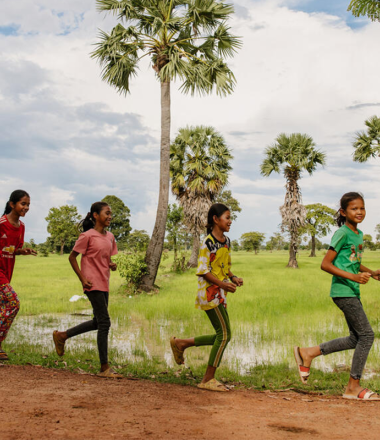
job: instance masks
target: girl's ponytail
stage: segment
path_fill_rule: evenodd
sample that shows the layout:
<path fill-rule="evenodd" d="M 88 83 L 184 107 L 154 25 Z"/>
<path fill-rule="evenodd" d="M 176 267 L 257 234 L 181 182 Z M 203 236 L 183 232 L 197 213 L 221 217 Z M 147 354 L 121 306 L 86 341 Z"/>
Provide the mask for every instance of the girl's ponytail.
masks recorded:
<path fill-rule="evenodd" d="M 25 196 L 30 198 L 29 194 L 26 191 L 22 190 L 16 190 L 12 192 L 7 203 L 6 204 L 5 209 L 3 215 L 9 214 L 12 210 L 10 203 L 11 202 L 15 204 L 21 200 Z"/>
<path fill-rule="evenodd" d="M 216 203 L 211 206 L 208 212 L 206 230 L 207 228 L 207 234 L 211 234 L 213 226 L 214 226 L 214 216 L 217 216 L 219 219 L 223 214 L 223 213 L 230 210 L 226 205 L 220 203 Z"/>
<path fill-rule="evenodd" d="M 109 206 L 108 203 L 102 202 L 96 202 L 91 205 L 91 210 L 87 214 L 85 218 L 79 223 L 78 227 L 81 232 L 85 232 L 89 230 L 90 229 L 94 228 L 96 221 L 93 215 L 95 213 L 100 214 L 101 211 L 104 207 Z"/>
<path fill-rule="evenodd" d="M 9 200 L 6 204 L 5 209 L 3 215 L 9 214 L 12 210 L 11 206 L 10 205 Z"/>
<path fill-rule="evenodd" d="M 346 221 L 346 216 L 342 215 L 341 210 L 345 211 L 347 208 L 350 202 L 357 199 L 361 199 L 364 203 L 364 198 L 363 194 L 356 192 L 350 192 L 345 194 L 344 194 L 340 200 L 340 207 L 336 213 L 335 216 L 335 220 L 338 226 L 340 227 L 344 225 Z"/>
<path fill-rule="evenodd" d="M 92 212 L 88 212 L 86 216 L 79 224 L 79 229 L 83 232 L 85 232 L 94 227 L 95 223 L 91 213 Z"/>

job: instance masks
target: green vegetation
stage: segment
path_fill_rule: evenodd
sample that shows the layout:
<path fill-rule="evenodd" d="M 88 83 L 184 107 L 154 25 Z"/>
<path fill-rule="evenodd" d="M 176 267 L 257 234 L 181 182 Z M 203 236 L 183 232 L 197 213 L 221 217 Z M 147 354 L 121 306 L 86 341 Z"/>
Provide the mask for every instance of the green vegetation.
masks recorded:
<path fill-rule="evenodd" d="M 309 345 L 346 335 L 347 329 L 343 316 L 329 298 L 330 276 L 319 269 L 322 253 L 315 258 L 308 258 L 309 251 L 302 251 L 299 255 L 300 271 L 290 271 L 285 268 L 287 251 L 261 251 L 259 255 L 240 251 L 233 254 L 233 272 L 244 278 L 245 285 L 234 294 L 229 294 L 229 309 L 233 336 L 217 375 L 230 383 L 243 384 L 248 387 L 277 389 L 284 388 L 308 389 L 313 392 L 341 393 L 348 378 L 348 370 L 341 363 L 349 367 L 353 352 L 342 352 L 319 358 L 314 364 L 309 386 L 305 387 L 300 384 L 292 355 L 292 345 Z M 111 274 L 110 312 L 112 319 L 110 338 L 110 355 L 112 363 L 125 375 L 179 383 L 195 384 L 202 376 L 208 358 L 209 348 L 193 348 L 186 351 L 187 368 L 182 369 L 173 363 L 169 343 L 169 336 L 186 337 L 212 332 L 206 314 L 193 307 L 196 293 L 196 277 L 193 269 L 182 274 L 176 274 L 169 271 L 173 263 L 173 256 L 171 252 L 169 258 L 162 262 L 157 282 L 161 287 L 159 294 L 147 294 L 133 295 L 122 286 L 122 280 L 118 272 Z M 80 285 L 65 256 L 52 255 L 48 258 L 19 257 L 17 261 L 13 285 L 21 300 L 21 309 L 4 345 L 13 363 L 21 364 L 30 363 L 59 368 L 80 369 L 94 373 L 99 368 L 95 333 L 88 333 L 68 341 L 65 357 L 61 359 L 55 353 L 50 333 L 55 329 L 62 329 L 88 319 L 91 312 L 88 301 L 83 299 L 76 302 L 68 302 L 73 295 L 81 295 Z M 379 302 L 380 284 L 371 279 L 368 285 L 362 286 L 362 300 L 376 335 L 379 336 Z M 376 390 L 380 389 L 379 369 L 380 359 L 379 345 L 377 339 L 368 359 L 364 385 Z M 364 264 L 371 268 L 378 268 L 378 252 L 365 251 Z"/>

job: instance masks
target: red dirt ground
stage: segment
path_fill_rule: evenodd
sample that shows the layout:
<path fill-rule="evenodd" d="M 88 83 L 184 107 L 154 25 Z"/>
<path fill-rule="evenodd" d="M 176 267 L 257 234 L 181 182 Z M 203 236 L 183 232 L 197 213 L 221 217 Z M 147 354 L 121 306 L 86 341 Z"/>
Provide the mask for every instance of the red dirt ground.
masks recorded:
<path fill-rule="evenodd" d="M 54 439 L 71 440 L 126 439 L 131 440 L 152 439 L 185 440 L 280 439 L 380 439 L 380 402 L 351 402 L 338 397 L 314 396 L 290 392 L 260 392 L 249 390 L 237 390 L 226 393 L 214 393 L 187 386 L 157 383 L 143 380 L 116 379 L 101 379 L 91 375 L 76 374 L 67 371 L 47 369 L 30 366 L 20 366 L 0 365 L 1 396 L 0 401 L 0 440 L 49 440 Z"/>

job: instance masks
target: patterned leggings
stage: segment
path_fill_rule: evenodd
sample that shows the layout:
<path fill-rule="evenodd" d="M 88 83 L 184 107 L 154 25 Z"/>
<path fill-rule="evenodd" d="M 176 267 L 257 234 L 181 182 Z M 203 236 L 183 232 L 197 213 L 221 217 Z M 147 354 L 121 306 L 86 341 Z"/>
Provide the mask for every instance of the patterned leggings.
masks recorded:
<path fill-rule="evenodd" d="M 0 284 L 0 343 L 4 341 L 10 328 L 12 323 L 18 312 L 20 307 L 20 303 L 16 293 L 13 289 L 10 284 Z"/>

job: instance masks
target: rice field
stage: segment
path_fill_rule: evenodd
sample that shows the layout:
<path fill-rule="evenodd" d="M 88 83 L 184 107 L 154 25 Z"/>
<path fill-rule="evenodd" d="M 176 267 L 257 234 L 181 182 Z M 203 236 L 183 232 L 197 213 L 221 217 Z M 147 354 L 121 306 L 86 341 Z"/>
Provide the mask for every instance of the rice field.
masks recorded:
<path fill-rule="evenodd" d="M 233 272 L 244 279 L 244 286 L 228 296 L 228 307 L 232 328 L 232 339 L 226 351 L 218 376 L 256 387 L 278 388 L 299 385 L 292 355 L 292 345 L 313 345 L 348 333 L 344 317 L 329 297 L 331 277 L 319 269 L 323 253 L 311 259 L 306 251 L 299 255 L 300 270 L 286 269 L 287 252 L 260 252 L 260 254 L 237 252 L 233 254 Z M 129 295 L 117 271 L 111 275 L 109 308 L 112 322 L 110 337 L 110 356 L 114 365 L 119 365 L 126 373 L 163 380 L 186 382 L 201 375 L 206 365 L 209 351 L 207 347 L 186 350 L 186 368 L 179 371 L 172 358 L 169 343 L 170 336 L 189 337 L 214 332 L 205 313 L 194 308 L 196 284 L 195 268 L 181 275 L 170 272 L 171 258 L 162 263 L 157 281 L 160 291 L 154 294 Z M 67 256 L 53 255 L 47 258 L 33 257 L 18 257 L 12 284 L 20 298 L 21 308 L 4 346 L 12 356 L 11 362 L 20 363 L 28 362 L 57 367 L 97 370 L 98 364 L 95 333 L 88 333 L 69 340 L 64 361 L 56 356 L 51 337 L 52 330 L 62 330 L 91 318 L 91 308 L 88 300 L 68 301 L 75 295 L 82 295 L 81 286 L 69 264 Z M 341 352 L 317 359 L 313 366 L 313 390 L 329 389 L 339 393 L 347 379 L 352 352 Z M 376 389 L 380 388 L 379 371 L 380 360 L 379 325 L 380 309 L 379 305 L 380 283 L 371 280 L 361 288 L 363 304 L 376 334 L 376 339 L 368 360 L 366 374 L 368 385 Z M 380 267 L 380 252 L 368 252 L 364 255 L 364 264 L 372 269 Z"/>

